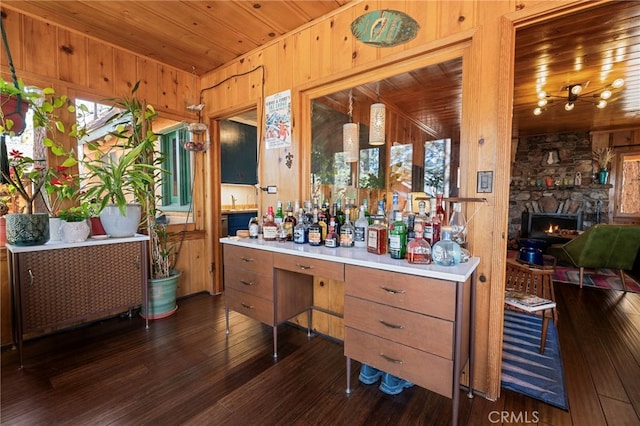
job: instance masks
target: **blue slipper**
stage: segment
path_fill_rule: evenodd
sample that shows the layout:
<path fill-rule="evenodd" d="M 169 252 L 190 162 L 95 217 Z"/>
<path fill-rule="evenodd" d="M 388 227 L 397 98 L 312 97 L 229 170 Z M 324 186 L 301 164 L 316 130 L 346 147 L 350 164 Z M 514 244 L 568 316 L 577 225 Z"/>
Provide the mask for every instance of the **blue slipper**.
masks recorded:
<path fill-rule="evenodd" d="M 375 368 L 362 363 L 359 376 L 359 381 L 363 383 L 368 385 L 376 383 L 383 375 L 383 372 Z"/>
<path fill-rule="evenodd" d="M 382 379 L 379 389 L 383 392 L 390 395 L 396 395 L 402 392 L 406 388 L 412 387 L 413 383 L 397 377 L 387 373 L 385 373 Z"/>

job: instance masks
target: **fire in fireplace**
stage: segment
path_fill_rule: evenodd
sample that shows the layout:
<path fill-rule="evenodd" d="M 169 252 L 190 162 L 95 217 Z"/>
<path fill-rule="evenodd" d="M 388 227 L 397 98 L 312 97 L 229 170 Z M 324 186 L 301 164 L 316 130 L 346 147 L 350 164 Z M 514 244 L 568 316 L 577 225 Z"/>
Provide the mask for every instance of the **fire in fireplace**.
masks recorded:
<path fill-rule="evenodd" d="M 526 225 L 527 234 L 522 236 L 529 238 L 537 238 L 544 239 L 552 234 L 557 235 L 561 235 L 563 231 L 571 231 L 582 230 L 582 212 L 576 213 L 528 213 L 528 217 L 526 221 L 523 220 L 523 229 Z"/>

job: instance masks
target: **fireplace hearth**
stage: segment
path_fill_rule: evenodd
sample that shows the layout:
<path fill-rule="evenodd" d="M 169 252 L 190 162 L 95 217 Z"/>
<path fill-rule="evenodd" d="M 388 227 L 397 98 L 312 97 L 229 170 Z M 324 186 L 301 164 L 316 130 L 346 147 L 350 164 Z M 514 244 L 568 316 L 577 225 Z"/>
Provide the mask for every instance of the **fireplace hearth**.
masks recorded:
<path fill-rule="evenodd" d="M 583 229 L 582 212 L 572 213 L 552 213 L 524 212 L 522 220 L 523 226 L 525 230 L 523 237 L 528 238 L 543 240 L 550 244 L 565 242 L 569 240 L 569 235 Z"/>

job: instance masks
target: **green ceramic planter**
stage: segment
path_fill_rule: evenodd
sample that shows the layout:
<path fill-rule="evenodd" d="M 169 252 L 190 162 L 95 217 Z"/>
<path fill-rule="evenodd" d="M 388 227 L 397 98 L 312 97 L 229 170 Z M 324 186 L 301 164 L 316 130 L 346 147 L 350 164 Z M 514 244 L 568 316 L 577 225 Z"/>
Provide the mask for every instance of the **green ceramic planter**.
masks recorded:
<path fill-rule="evenodd" d="M 141 314 L 144 318 L 155 319 L 165 318 L 171 315 L 177 310 L 176 299 L 176 293 L 178 280 L 181 275 L 180 271 L 173 270 L 172 275 L 166 278 L 148 279 L 149 314 L 147 314 L 144 304 L 141 309 Z"/>
<path fill-rule="evenodd" d="M 9 214 L 5 216 L 6 220 L 6 239 L 8 244 L 19 246 L 28 246 L 41 245 L 47 243 L 50 237 L 49 232 L 49 215 L 45 213 L 37 213 L 33 214 Z"/>

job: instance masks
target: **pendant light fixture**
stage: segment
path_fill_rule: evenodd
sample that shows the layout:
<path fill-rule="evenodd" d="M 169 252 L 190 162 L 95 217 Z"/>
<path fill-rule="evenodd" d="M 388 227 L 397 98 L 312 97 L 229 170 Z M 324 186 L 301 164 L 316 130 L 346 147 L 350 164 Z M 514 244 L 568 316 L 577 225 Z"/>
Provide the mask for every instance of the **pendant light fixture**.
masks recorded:
<path fill-rule="evenodd" d="M 352 92 L 350 89 L 349 96 L 349 111 L 348 109 L 349 122 L 343 125 L 343 141 L 344 161 L 348 163 L 357 162 L 359 155 L 359 138 L 358 125 L 354 123 L 352 118 L 353 112 L 353 99 Z"/>
<path fill-rule="evenodd" d="M 385 145 L 385 132 L 386 110 L 384 103 L 380 103 L 379 82 L 376 89 L 377 102 L 372 104 L 370 108 L 370 118 L 369 141 L 370 145 Z"/>

